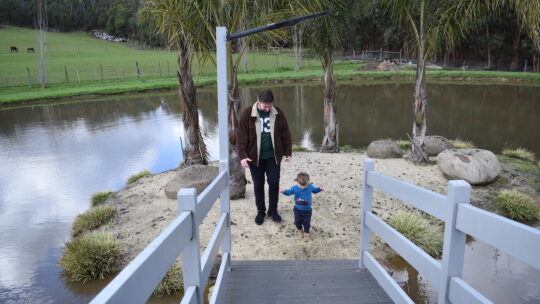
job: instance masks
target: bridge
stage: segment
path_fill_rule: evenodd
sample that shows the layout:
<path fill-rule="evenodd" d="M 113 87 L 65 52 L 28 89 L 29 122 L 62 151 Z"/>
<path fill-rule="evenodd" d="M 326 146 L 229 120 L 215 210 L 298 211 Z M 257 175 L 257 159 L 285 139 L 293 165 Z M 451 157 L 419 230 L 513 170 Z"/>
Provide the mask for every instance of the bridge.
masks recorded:
<path fill-rule="evenodd" d="M 466 235 L 470 235 L 540 270 L 540 259 L 536 258 L 540 250 L 540 230 L 519 223 L 470 205 L 471 186 L 463 181 L 449 181 L 447 195 L 434 192 L 379 173 L 375 169 L 375 161 L 368 159 L 364 161 L 360 221 L 360 243 L 357 260 L 300 261 L 236 261 L 231 259 L 231 230 L 229 188 L 229 152 L 227 119 L 226 28 L 217 27 L 217 57 L 218 67 L 219 165 L 219 174 L 209 186 L 199 195 L 192 189 L 182 189 L 177 193 L 178 217 L 127 266 L 92 300 L 91 304 L 114 303 L 145 303 L 176 259 L 181 256 L 183 266 L 184 294 L 181 304 L 203 304 L 203 294 L 218 254 L 222 255 L 219 271 L 209 303 L 414 303 L 409 297 L 370 253 L 371 239 L 375 233 L 438 289 L 438 303 L 493 303 L 462 279 Z M 444 222 L 444 241 L 442 260 L 436 260 L 394 229 L 372 212 L 373 189 L 380 190 L 417 208 L 439 219 Z M 220 218 L 202 256 L 200 250 L 199 226 L 218 199 L 220 203 Z"/>

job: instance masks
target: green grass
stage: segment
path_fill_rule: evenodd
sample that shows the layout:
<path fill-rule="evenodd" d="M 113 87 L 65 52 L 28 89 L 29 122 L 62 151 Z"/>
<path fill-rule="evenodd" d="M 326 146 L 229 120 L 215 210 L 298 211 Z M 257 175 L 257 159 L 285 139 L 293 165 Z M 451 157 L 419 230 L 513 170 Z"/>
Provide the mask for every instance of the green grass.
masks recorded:
<path fill-rule="evenodd" d="M 535 162 L 535 154 L 523 148 L 516 148 L 514 149 L 504 149 L 502 152 L 503 155 L 519 159 L 533 163 Z"/>
<path fill-rule="evenodd" d="M 451 141 L 456 149 L 469 149 L 476 148 L 476 147 L 472 141 L 460 140 L 462 139 L 457 138 L 453 140 L 451 140 Z"/>
<path fill-rule="evenodd" d="M 110 221 L 116 214 L 116 209 L 112 207 L 108 206 L 96 206 L 79 215 L 75 220 L 72 226 L 72 236 L 76 237 L 86 232 L 94 229 Z"/>
<path fill-rule="evenodd" d="M 151 175 L 151 173 L 147 170 L 143 170 L 145 171 L 142 171 L 129 177 L 127 181 L 127 184 L 131 184 L 144 177 Z"/>
<path fill-rule="evenodd" d="M 301 146 L 295 145 L 292 146 L 292 151 L 295 152 L 311 152 L 306 148 Z"/>
<path fill-rule="evenodd" d="M 540 175 L 540 165 L 532 163 L 531 162 L 512 157 L 504 155 L 497 155 L 497 157 L 500 162 L 505 164 L 509 166 L 513 169 L 518 171 L 522 171 L 532 173 L 539 175 Z"/>
<path fill-rule="evenodd" d="M 103 279 L 108 275 L 118 272 L 122 254 L 119 242 L 115 241 L 111 234 L 103 232 L 93 232 L 66 243 L 66 247 L 59 264 L 64 268 L 64 274 L 69 281 L 76 282 L 80 282 L 84 283 L 90 280 L 97 279 Z"/>
<path fill-rule="evenodd" d="M 112 191 L 109 190 L 105 191 L 97 192 L 92 195 L 91 202 L 91 206 L 94 207 L 103 204 L 110 196 L 114 194 Z"/>
<path fill-rule="evenodd" d="M 30 29 L 7 26 L 0 30 L 0 86 L 0 96 L 0 104 L 62 98 L 81 95 L 96 94 L 110 94 L 159 89 L 173 89 L 179 85 L 175 75 L 177 53 L 158 50 L 134 50 L 122 44 L 97 40 L 82 32 L 60 33 L 48 33 L 48 54 L 47 67 L 49 83 L 44 90 L 37 85 L 37 54 L 30 54 L 25 51 L 27 46 L 36 46 L 36 32 Z M 294 57 L 292 53 L 277 55 L 262 52 L 248 54 L 249 73 L 239 73 L 239 82 L 245 84 L 273 81 L 286 81 L 308 79 L 323 79 L 323 74 L 319 60 L 315 58 L 304 57 L 301 71 L 294 71 Z M 439 81 L 467 80 L 474 79 L 481 81 L 506 79 L 523 80 L 540 85 L 540 73 L 501 72 L 495 71 L 438 71 L 427 71 L 427 77 Z M 355 71 L 361 64 L 342 61 L 335 61 L 335 77 L 340 80 L 358 79 L 369 80 L 390 80 L 401 79 L 414 80 L 415 71 Z M 200 67 L 194 57 L 194 68 L 195 82 L 198 86 L 216 84 L 215 67 L 211 63 Z M 12 45 L 18 46 L 21 53 L 10 53 L 8 48 Z M 137 79 L 136 74 L 135 62 L 139 63 L 142 79 Z M 33 87 L 28 87 L 27 66 L 30 70 Z M 66 68 L 70 83 L 66 83 Z M 100 80 L 102 69 L 104 80 Z M 19 87 L 9 87 L 15 85 Z"/>
<path fill-rule="evenodd" d="M 345 146 L 340 146 L 339 149 L 342 152 L 358 152 L 360 153 L 365 151 L 367 149 L 364 147 L 356 148 L 350 145 L 343 145 Z"/>
<path fill-rule="evenodd" d="M 401 149 L 405 151 L 413 149 L 412 148 L 412 143 L 408 140 L 402 140 L 400 139 L 395 141 L 400 147 Z"/>
<path fill-rule="evenodd" d="M 172 266 L 167 272 L 162 280 L 153 292 L 153 296 L 158 298 L 167 295 L 175 295 L 183 293 L 183 284 L 182 273 L 180 268 L 175 261 L 175 263 Z"/>
<path fill-rule="evenodd" d="M 523 221 L 527 222 L 536 221 L 540 215 L 540 207 L 535 202 L 533 198 L 525 194 L 515 190 L 502 190 L 493 198 L 495 201 L 497 206 L 505 216 L 511 219 L 519 221 Z"/>
<path fill-rule="evenodd" d="M 442 254 L 442 248 L 443 242 L 441 230 L 436 226 L 429 223 L 428 221 L 418 214 L 407 212 L 399 212 L 389 219 L 389 225 L 391 226 L 429 254 L 436 258 L 440 257 Z"/>

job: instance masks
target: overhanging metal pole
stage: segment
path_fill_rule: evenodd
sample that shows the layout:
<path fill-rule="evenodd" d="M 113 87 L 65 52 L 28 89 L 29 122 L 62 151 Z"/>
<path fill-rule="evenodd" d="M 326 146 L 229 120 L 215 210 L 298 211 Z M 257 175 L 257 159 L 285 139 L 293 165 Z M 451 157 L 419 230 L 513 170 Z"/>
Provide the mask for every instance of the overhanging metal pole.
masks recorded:
<path fill-rule="evenodd" d="M 219 142 L 219 172 L 226 172 L 229 177 L 229 147 L 228 114 L 228 98 L 227 85 L 228 81 L 227 68 L 227 50 L 226 46 L 227 40 L 227 29 L 224 27 L 216 27 L 216 49 L 217 71 L 218 110 Z M 222 214 L 229 214 L 227 221 L 228 225 L 228 229 L 224 236 L 221 244 L 222 254 L 224 257 L 226 252 L 230 253 L 231 249 L 230 204 L 229 182 L 227 178 L 227 185 L 221 193 L 220 198 L 220 209 Z"/>

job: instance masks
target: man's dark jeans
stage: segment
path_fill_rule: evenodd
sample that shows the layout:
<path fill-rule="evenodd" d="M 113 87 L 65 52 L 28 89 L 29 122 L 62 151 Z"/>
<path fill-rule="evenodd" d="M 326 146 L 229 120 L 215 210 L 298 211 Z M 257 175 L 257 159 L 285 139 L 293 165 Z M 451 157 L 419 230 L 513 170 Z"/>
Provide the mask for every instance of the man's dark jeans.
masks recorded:
<path fill-rule="evenodd" d="M 280 169 L 280 165 L 277 165 L 274 158 L 268 158 L 270 159 L 259 160 L 259 165 L 258 167 L 252 164 L 249 165 L 249 167 L 253 181 L 256 205 L 259 212 L 266 212 L 264 187 L 265 179 L 265 173 L 266 175 L 269 187 L 269 212 L 277 211 L 277 207 L 279 191 Z"/>
<path fill-rule="evenodd" d="M 297 229 L 301 230 L 303 228 L 304 233 L 309 233 L 310 229 L 310 225 L 312 213 L 312 210 L 302 210 L 295 208 L 293 208 L 295 221 L 294 222 Z"/>

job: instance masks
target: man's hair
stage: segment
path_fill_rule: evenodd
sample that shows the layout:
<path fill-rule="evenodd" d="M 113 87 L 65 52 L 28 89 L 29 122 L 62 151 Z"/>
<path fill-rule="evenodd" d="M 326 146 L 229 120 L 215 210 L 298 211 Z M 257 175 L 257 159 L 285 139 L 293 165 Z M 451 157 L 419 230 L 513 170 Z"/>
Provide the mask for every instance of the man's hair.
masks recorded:
<path fill-rule="evenodd" d="M 299 172 L 297 176 L 295 180 L 295 181 L 299 183 L 300 185 L 305 186 L 309 184 L 310 180 L 309 174 L 308 174 L 304 172 Z"/>
<path fill-rule="evenodd" d="M 263 103 L 273 103 L 274 99 L 273 94 L 271 90 L 264 90 L 259 93 L 258 100 Z"/>

